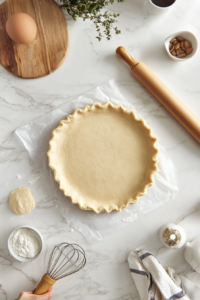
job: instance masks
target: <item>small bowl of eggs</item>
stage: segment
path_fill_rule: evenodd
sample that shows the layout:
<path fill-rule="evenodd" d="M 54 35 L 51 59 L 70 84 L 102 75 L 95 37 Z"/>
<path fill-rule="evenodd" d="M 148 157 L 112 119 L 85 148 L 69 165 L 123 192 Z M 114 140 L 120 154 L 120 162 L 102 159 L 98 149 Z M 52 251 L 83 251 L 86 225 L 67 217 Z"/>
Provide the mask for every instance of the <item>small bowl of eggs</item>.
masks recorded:
<path fill-rule="evenodd" d="M 29 15 L 25 13 L 18 13 L 11 15 L 8 19 L 6 23 L 6 31 L 9 37 L 15 42 L 19 44 L 28 44 L 34 41 L 36 37 L 37 33 L 37 26 L 35 20 Z"/>

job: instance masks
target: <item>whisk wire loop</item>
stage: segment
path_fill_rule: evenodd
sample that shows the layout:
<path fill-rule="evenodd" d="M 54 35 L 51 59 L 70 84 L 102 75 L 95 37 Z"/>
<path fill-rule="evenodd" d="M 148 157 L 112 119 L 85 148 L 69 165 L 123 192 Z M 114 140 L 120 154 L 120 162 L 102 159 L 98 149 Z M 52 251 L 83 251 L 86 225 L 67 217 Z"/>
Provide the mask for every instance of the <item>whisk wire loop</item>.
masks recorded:
<path fill-rule="evenodd" d="M 67 264 L 69 264 L 69 270 L 71 265 L 73 265 L 76 269 L 76 264 L 75 266 L 76 260 L 74 264 L 72 260 L 72 259 L 75 254 L 75 252 L 73 248 L 72 249 L 67 256 L 64 255 L 62 250 L 60 257 L 56 260 L 58 264 L 59 259 L 62 255 L 63 257 L 63 258 L 60 262 L 56 269 L 53 271 L 52 275 L 53 277 L 57 276 L 61 271 L 62 273 L 62 271 Z M 68 260 L 65 263 L 65 261 L 67 257 Z M 70 255 L 72 256 L 69 256 Z"/>
<path fill-rule="evenodd" d="M 62 243 L 56 246 L 55 246 L 50 255 L 50 257 L 48 267 L 47 274 L 49 274 L 53 279 L 58 280 L 62 278 L 70 275 L 78 271 L 84 267 L 86 263 L 86 259 L 84 250 L 79 246 L 80 245 L 75 244 Z"/>

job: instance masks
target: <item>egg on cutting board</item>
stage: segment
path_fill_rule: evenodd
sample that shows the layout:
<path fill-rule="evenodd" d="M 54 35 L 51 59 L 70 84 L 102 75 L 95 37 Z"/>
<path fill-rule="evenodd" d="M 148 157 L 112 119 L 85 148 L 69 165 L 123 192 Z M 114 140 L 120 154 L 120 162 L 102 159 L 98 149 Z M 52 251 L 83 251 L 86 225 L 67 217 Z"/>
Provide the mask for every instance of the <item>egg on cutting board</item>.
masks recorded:
<path fill-rule="evenodd" d="M 36 37 L 37 33 L 37 28 L 36 24 L 34 20 L 30 15 L 23 13 L 16 13 L 9 17 L 6 23 L 6 30 L 10 38 L 17 43 L 22 44 L 29 44 L 29 43 L 33 42 Z"/>

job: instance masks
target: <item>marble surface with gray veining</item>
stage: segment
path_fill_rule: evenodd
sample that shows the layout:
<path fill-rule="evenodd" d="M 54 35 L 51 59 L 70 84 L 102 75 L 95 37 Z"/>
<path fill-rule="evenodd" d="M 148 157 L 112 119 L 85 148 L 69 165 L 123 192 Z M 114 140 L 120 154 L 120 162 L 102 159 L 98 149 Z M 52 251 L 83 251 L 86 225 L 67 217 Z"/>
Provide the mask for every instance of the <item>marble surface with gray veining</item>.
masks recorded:
<path fill-rule="evenodd" d="M 52 246 L 63 241 L 78 243 L 87 251 L 87 265 L 82 271 L 70 277 L 58 281 L 55 286 L 53 299 L 84 300 L 140 300 L 128 269 L 127 256 L 132 249 L 138 246 L 145 248 L 157 255 L 164 267 L 170 266 L 190 279 L 200 285 L 200 275 L 193 271 L 184 259 L 184 249 L 170 250 L 162 246 L 158 237 L 158 233 L 161 226 L 168 222 L 179 224 L 185 229 L 188 242 L 200 235 L 200 145 L 131 74 L 129 69 L 115 54 L 115 49 L 121 45 L 125 46 L 136 60 L 145 62 L 188 107 L 192 111 L 200 118 L 200 52 L 198 51 L 194 58 L 186 62 L 173 62 L 167 55 L 164 48 L 164 41 L 166 37 L 174 32 L 182 30 L 191 30 L 200 41 L 200 25 L 199 21 L 200 5 L 199 0 L 178 0 L 174 8 L 165 16 L 153 16 L 148 14 L 143 5 L 147 0 L 125 0 L 124 4 L 115 2 L 109 9 L 121 14 L 117 24 L 123 34 L 113 36 L 111 41 L 103 40 L 99 42 L 95 39 L 96 33 L 94 27 L 89 21 L 84 22 L 80 20 L 74 22 L 67 16 L 70 40 L 70 49 L 65 62 L 56 72 L 44 78 L 32 80 L 23 80 L 12 76 L 0 66 L 0 222 L 0 300 L 14 300 L 22 290 L 32 290 L 46 270 L 47 264 L 46 258 Z M 14 189 L 25 186 L 31 187 L 32 193 L 36 192 L 35 179 L 40 180 L 40 175 L 35 167 L 28 154 L 19 144 L 12 134 L 15 129 L 40 116 L 49 112 L 56 107 L 89 90 L 111 78 L 115 79 L 121 91 L 152 128 L 159 141 L 166 149 L 175 166 L 179 191 L 178 195 L 175 200 L 123 228 L 100 242 L 89 244 L 85 238 L 78 232 L 71 230 L 61 215 L 57 203 L 52 199 L 45 199 L 45 193 L 36 199 L 36 208 L 29 214 L 22 216 L 15 215 L 9 208 L 8 201 L 9 193 Z M 37 227 L 43 235 L 45 244 L 44 251 L 38 259 L 31 263 L 22 264 L 14 260 L 9 254 L 7 247 L 7 239 L 12 230 L 22 224 L 28 224 Z"/>

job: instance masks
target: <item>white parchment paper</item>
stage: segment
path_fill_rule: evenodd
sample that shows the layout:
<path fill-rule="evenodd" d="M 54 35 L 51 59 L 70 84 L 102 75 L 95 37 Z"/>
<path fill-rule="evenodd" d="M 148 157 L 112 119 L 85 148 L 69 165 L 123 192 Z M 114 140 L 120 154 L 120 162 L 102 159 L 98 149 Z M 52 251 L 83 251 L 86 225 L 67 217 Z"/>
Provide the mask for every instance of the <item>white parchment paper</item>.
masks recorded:
<path fill-rule="evenodd" d="M 95 214 L 94 212 L 81 210 L 78 205 L 72 204 L 70 200 L 60 191 L 57 182 L 54 180 L 52 172 L 48 165 L 47 155 L 46 154 L 48 150 L 52 132 L 59 124 L 59 122 L 77 109 L 82 108 L 86 105 L 91 105 L 96 102 L 103 103 L 110 101 L 115 104 L 122 104 L 125 108 L 134 109 L 134 107 L 123 97 L 113 79 L 110 81 L 79 97 L 63 105 L 49 113 L 33 121 L 22 127 L 18 128 L 15 132 L 20 139 L 27 150 L 43 178 L 47 182 L 48 186 L 45 190 L 46 197 L 50 200 L 57 199 L 61 213 L 69 225 L 80 232 L 92 242 L 102 239 L 122 227 L 148 213 L 171 200 L 174 199 L 178 190 L 175 177 L 175 171 L 172 163 L 163 147 L 159 144 L 159 156 L 158 171 L 155 177 L 155 181 L 153 186 L 149 188 L 146 195 L 140 198 L 139 202 L 125 209 L 121 212 L 116 212 Z"/>

